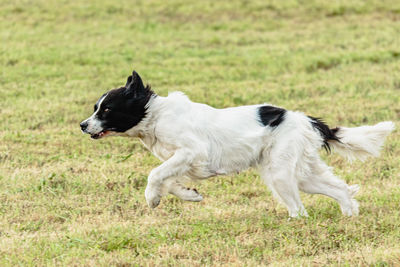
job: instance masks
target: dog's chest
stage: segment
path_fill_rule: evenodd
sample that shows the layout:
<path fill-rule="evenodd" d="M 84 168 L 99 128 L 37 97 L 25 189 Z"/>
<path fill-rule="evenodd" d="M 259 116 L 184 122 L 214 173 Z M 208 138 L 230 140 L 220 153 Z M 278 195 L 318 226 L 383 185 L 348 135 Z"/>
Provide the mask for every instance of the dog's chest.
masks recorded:
<path fill-rule="evenodd" d="M 145 146 L 148 149 L 158 158 L 163 161 L 165 161 L 172 157 L 176 150 L 176 147 L 175 147 L 171 145 L 154 138 L 145 138 L 141 139 L 142 142 Z"/>

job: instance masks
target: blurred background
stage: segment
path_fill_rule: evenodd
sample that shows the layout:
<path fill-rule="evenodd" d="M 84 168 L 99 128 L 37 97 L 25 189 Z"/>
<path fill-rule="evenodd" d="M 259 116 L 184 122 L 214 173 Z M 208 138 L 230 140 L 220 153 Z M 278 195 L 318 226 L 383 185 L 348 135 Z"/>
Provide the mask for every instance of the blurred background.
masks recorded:
<path fill-rule="evenodd" d="M 145 1 L 40 1 L 0 0 L 0 215 L 0 265 L 11 265 L 128 265 L 135 263 L 142 265 L 176 264 L 197 265 L 330 264 L 338 261 L 350 264 L 399 264 L 399 180 L 400 144 L 398 131 L 389 137 L 381 158 L 351 165 L 335 155 L 322 157 L 336 167 L 336 173 L 348 182 L 361 184 L 361 216 L 356 220 L 343 218 L 336 204 L 323 197 L 303 196 L 311 219 L 288 222 L 286 211 L 275 202 L 254 171 L 226 178 L 219 177 L 196 186 L 206 199 L 201 204 L 185 203 L 170 197 L 154 212 L 148 211 L 143 194 L 148 172 L 159 163 L 137 140 L 117 137 L 96 142 L 80 133 L 79 122 L 91 114 L 95 101 L 107 90 L 123 85 L 134 68 L 156 93 L 165 96 L 170 91 L 184 91 L 194 102 L 203 102 L 218 108 L 266 102 L 322 118 L 331 126 L 354 126 L 387 120 L 400 121 L 400 0 L 303 1 L 208 1 L 155 0 Z"/>

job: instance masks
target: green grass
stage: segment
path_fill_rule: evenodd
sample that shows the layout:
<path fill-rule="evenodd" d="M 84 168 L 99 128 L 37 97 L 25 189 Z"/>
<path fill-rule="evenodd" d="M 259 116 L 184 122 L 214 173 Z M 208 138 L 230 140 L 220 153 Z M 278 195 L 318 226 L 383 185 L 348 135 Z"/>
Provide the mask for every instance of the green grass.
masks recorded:
<path fill-rule="evenodd" d="M 134 67 L 160 96 L 176 90 L 185 92 L 192 100 L 220 107 L 268 102 L 324 118 L 333 127 L 337 125 L 354 126 L 387 120 L 400 121 L 400 1 L 339 1 L 201 1 L 110 1 L 1 1 L 0 6 L 0 181 L 0 266 L 50 265 L 123 266 L 185 265 L 189 266 L 212 265 L 238 266 L 243 265 L 366 265 L 387 266 L 400 264 L 400 135 L 398 130 L 389 136 L 380 158 L 351 164 L 336 155 L 321 154 L 346 182 L 360 184 L 360 217 L 343 218 L 336 202 L 322 196 L 302 196 L 310 218 L 287 221 L 287 211 L 274 200 L 255 172 L 251 170 L 234 176 L 211 179 L 195 186 L 206 198 L 200 203 L 183 202 L 173 197 L 164 198 L 158 209 L 150 210 L 146 205 L 144 195 L 147 173 L 159 163 L 136 139 L 108 138 L 96 142 L 79 133 L 79 122 L 91 114 L 93 104 L 103 92 L 123 84 Z"/>

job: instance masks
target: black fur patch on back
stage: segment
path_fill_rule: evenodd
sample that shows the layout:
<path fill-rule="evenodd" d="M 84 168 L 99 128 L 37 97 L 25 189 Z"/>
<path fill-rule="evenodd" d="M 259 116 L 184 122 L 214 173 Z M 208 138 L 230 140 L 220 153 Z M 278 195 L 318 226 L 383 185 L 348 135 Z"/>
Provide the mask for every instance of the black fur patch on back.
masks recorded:
<path fill-rule="evenodd" d="M 286 110 L 284 109 L 272 106 L 261 106 L 258 111 L 259 116 L 260 120 L 264 126 L 276 127 L 277 126 L 284 120 L 284 116 L 286 112 Z"/>
<path fill-rule="evenodd" d="M 330 146 L 328 142 L 330 140 L 334 140 L 340 142 L 339 138 L 335 135 L 339 129 L 340 128 L 336 128 L 330 129 L 328 125 L 324 123 L 322 119 L 309 116 L 307 117 L 311 119 L 311 123 L 314 129 L 318 130 L 318 131 L 322 137 L 324 142 L 323 146 L 327 152 L 330 152 L 331 150 Z"/>

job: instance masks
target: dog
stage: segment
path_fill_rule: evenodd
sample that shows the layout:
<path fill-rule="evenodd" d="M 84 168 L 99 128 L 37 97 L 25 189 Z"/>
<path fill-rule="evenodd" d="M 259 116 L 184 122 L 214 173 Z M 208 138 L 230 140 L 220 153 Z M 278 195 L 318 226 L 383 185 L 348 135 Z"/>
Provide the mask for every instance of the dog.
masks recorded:
<path fill-rule="evenodd" d="M 204 197 L 195 189 L 187 188 L 184 184 L 189 180 L 203 180 L 214 176 L 237 173 L 253 166 L 259 170 L 261 177 L 277 199 L 286 206 L 290 217 L 309 216 L 301 201 L 299 191 L 314 194 L 322 194 L 332 198 L 339 203 L 342 213 L 347 216 L 354 216 L 359 214 L 358 203 L 354 198 L 359 189 L 358 185 L 349 185 L 334 175 L 331 169 L 319 156 L 319 150 L 323 147 L 328 151 L 335 151 L 351 161 L 355 159 L 364 160 L 370 156 L 377 157 L 386 137 L 395 127 L 392 121 L 381 122 L 373 126 L 364 126 L 352 128 L 340 127 L 331 129 L 321 119 L 267 104 L 253 105 L 219 109 L 204 104 L 192 102 L 183 92 L 172 92 L 166 98 L 155 94 L 149 85 L 145 86 L 137 71 L 127 78 L 126 86 L 111 90 L 100 97 L 94 107 L 94 113 L 80 124 L 82 132 L 89 134 L 94 140 L 110 136 L 119 136 L 138 137 L 147 149 L 164 162 L 150 172 L 145 193 L 146 201 L 151 209 L 158 206 L 162 197 L 169 193 L 187 201 L 200 202 Z"/>

